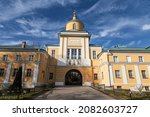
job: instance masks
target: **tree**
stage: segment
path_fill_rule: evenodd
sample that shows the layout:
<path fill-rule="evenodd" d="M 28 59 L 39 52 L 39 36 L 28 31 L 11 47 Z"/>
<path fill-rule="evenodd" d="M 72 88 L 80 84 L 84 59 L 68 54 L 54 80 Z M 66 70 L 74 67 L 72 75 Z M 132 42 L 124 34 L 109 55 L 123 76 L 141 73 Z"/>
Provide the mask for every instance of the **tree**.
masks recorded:
<path fill-rule="evenodd" d="M 140 95 L 142 94 L 142 92 L 143 88 L 144 88 L 142 84 L 138 84 L 136 87 Z"/>
<path fill-rule="evenodd" d="M 19 69 L 15 77 L 15 79 L 11 87 L 11 90 L 14 90 L 16 92 L 21 93 L 22 89 L 22 67 L 19 67 Z"/>

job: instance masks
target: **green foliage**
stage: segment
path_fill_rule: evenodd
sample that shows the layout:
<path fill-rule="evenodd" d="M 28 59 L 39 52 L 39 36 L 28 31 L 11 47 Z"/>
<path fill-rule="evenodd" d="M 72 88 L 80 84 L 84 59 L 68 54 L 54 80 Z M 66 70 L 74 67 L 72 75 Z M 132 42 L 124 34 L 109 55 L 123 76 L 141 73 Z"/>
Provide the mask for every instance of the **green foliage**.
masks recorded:
<path fill-rule="evenodd" d="M 52 92 L 52 88 L 39 89 L 35 88 L 37 89 L 22 89 L 25 90 L 30 90 L 30 92 L 19 94 L 19 97 L 17 92 L 17 94 L 13 92 L 7 93 L 5 90 L 6 95 L 1 95 L 1 91 L 0 94 L 0 100 L 25 100 L 30 99 L 30 100 L 35 98 L 36 97 L 45 93 L 46 93 L 46 92 L 51 90 Z"/>
<path fill-rule="evenodd" d="M 116 99 L 127 100 L 150 100 L 150 92 L 130 92 L 130 90 L 119 89 L 118 91 L 118 89 L 108 90 L 109 89 L 101 90 L 103 89 L 96 87 L 92 87 L 95 89 L 103 93 L 112 97 Z M 142 87 L 140 86 L 139 90 L 141 91 Z"/>

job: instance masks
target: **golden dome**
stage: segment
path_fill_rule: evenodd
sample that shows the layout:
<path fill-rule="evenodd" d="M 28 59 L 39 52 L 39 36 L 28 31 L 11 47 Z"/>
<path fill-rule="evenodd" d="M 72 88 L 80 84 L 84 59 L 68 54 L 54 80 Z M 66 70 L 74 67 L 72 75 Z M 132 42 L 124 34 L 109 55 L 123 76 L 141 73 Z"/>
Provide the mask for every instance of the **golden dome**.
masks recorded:
<path fill-rule="evenodd" d="M 66 31 L 83 31 L 84 29 L 84 25 L 81 21 L 80 22 L 77 18 L 75 10 L 73 14 L 73 19 L 70 21 L 66 23 Z"/>

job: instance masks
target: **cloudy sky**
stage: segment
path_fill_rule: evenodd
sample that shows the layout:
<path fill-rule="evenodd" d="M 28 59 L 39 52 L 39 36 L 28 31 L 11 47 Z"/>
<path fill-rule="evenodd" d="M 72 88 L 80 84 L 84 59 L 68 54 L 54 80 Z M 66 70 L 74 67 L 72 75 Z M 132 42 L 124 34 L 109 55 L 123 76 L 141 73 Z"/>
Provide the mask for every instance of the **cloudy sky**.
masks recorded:
<path fill-rule="evenodd" d="M 58 36 L 58 32 L 65 30 L 65 26 L 66 22 L 72 19 L 72 13 L 75 8 L 79 19 L 84 22 L 86 31 L 90 32 L 91 36 L 91 43 L 100 45 L 105 48 L 110 48 L 116 45 L 126 47 L 145 47 L 150 46 L 150 0 L 0 0 L 0 45 L 6 45 L 11 44 L 13 45 L 18 44 L 23 41 L 27 41 L 30 44 L 38 45 L 49 44 L 54 44 L 59 43 Z"/>

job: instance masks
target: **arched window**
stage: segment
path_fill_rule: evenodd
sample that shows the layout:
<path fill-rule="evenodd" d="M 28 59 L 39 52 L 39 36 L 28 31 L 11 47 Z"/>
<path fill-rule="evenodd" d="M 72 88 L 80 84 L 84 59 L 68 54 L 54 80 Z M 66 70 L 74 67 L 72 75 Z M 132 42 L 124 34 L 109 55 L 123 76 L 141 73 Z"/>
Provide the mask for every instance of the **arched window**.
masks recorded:
<path fill-rule="evenodd" d="M 74 31 L 76 28 L 76 24 L 74 22 L 73 27 Z"/>

